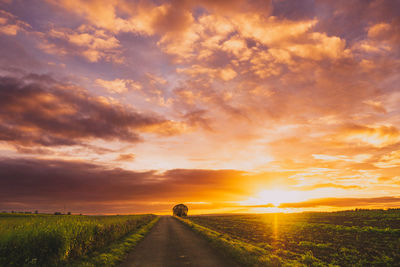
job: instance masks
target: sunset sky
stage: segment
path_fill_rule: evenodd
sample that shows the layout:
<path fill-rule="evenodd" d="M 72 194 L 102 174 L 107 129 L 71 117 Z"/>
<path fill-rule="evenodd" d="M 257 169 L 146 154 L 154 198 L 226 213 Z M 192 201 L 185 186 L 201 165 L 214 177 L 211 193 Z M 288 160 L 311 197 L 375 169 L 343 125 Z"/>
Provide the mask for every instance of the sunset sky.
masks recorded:
<path fill-rule="evenodd" d="M 354 1 L 214 0 L 140 1 L 118 0 L 50 0 L 44 1 L 0 0 L 0 210 L 36 210 L 50 212 L 66 209 L 75 213 L 167 213 L 178 203 L 186 203 L 191 213 L 294 211 L 400 207 L 400 1 Z"/>

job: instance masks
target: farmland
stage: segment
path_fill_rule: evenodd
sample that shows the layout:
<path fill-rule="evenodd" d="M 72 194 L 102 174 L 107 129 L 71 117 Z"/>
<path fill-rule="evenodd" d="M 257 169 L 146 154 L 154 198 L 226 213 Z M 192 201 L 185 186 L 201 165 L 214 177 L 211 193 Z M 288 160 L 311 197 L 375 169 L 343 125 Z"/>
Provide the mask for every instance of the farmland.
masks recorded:
<path fill-rule="evenodd" d="M 169 218 L 163 217 L 158 226 L 159 231 L 152 234 L 155 240 L 164 240 L 163 242 L 148 240 L 151 248 L 154 244 L 159 248 L 142 251 L 139 255 L 150 254 L 149 260 L 169 260 L 178 264 L 182 258 L 175 259 L 171 256 L 164 258 L 165 253 L 180 255 L 188 252 L 185 247 L 181 252 L 174 252 L 180 242 L 202 243 L 197 239 L 180 239 L 179 231 L 185 231 L 175 223 L 183 222 L 205 238 L 216 254 L 220 253 L 244 266 L 400 266 L 400 210 L 365 210 L 334 212 L 253 214 L 239 215 L 204 215 Z M 0 214 L 0 266 L 114 266 L 123 261 L 132 249 L 160 218 L 154 215 L 97 216 L 27 214 Z M 196 258 L 197 250 L 192 250 L 192 259 Z M 174 244 L 171 236 L 175 237 Z"/>
<path fill-rule="evenodd" d="M 242 255 L 237 258 L 243 262 L 252 262 L 248 259 L 243 259 L 246 248 L 253 256 L 253 263 L 261 262 L 268 255 L 268 262 L 276 264 L 289 265 L 305 264 L 311 266 L 326 266 L 330 265 L 347 266 L 400 266 L 400 210 L 364 210 L 362 211 L 351 211 L 327 213 L 272 214 L 254 215 L 191 216 L 185 221 L 200 232 L 204 232 L 212 242 L 225 246 L 237 247 Z M 222 238 L 225 243 L 221 243 Z"/>
<path fill-rule="evenodd" d="M 59 215 L 38 215 L 34 214 L 30 215 L 18 214 L 0 214 L 0 266 L 46 266 L 67 265 L 72 262 L 99 250 L 103 249 L 129 234 L 134 233 L 148 224 L 155 219 L 155 215 L 99 216 Z"/>

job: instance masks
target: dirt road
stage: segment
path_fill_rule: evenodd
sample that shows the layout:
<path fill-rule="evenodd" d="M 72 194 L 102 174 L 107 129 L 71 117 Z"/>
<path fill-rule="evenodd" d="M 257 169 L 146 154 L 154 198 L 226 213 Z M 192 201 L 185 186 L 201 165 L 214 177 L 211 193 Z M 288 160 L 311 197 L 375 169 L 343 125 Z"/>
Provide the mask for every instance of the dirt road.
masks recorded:
<path fill-rule="evenodd" d="M 146 236 L 128 256 L 127 260 L 120 266 L 125 267 L 130 266 L 173 267 L 183 266 L 220 267 L 228 266 L 233 267 L 238 266 L 231 259 L 227 259 L 218 254 L 219 253 L 210 247 L 206 240 L 199 236 L 185 225 L 170 216 L 163 216 L 153 228 L 150 233 Z"/>

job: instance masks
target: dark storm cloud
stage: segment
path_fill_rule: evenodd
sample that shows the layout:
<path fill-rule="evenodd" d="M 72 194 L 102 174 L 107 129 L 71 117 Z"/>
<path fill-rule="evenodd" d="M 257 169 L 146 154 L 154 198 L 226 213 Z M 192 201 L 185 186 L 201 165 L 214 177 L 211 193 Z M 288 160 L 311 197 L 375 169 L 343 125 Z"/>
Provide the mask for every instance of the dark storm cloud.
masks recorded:
<path fill-rule="evenodd" d="M 240 181 L 246 181 L 243 172 L 231 170 L 207 170 L 177 169 L 159 173 L 155 171 L 133 171 L 116 168 L 112 168 L 85 162 L 72 161 L 3 158 L 0 162 L 0 201 L 6 209 L 9 203 L 22 203 L 40 206 L 66 202 L 84 205 L 129 201 L 156 201 L 179 200 L 185 198 L 196 201 L 213 198 L 229 194 L 242 194 L 244 189 L 240 186 Z"/>
<path fill-rule="evenodd" d="M 49 76 L 32 74 L 22 78 L 0 77 L 0 140 L 19 145 L 39 145 L 46 146 L 75 145 L 84 140 L 95 138 L 110 140 L 114 139 L 131 142 L 139 142 L 138 128 L 149 126 L 156 126 L 165 122 L 166 120 L 155 115 L 143 114 L 125 106 L 110 103 L 106 99 L 92 96 L 84 89 L 68 84 L 60 83 Z"/>

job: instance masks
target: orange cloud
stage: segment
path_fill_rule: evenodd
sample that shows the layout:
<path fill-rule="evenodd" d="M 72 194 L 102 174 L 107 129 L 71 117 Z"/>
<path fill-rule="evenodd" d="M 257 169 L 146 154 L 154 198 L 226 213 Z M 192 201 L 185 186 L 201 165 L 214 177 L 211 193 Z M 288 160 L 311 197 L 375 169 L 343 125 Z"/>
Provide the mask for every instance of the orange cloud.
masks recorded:
<path fill-rule="evenodd" d="M 362 207 L 374 207 L 376 208 L 381 207 L 385 207 L 389 205 L 393 207 L 400 207 L 400 197 L 378 197 L 376 198 L 327 198 L 315 199 L 307 201 L 296 203 L 284 203 L 279 206 L 281 208 L 300 208 L 321 207 L 321 206 L 328 207 L 345 207 L 349 208 Z"/>
<path fill-rule="evenodd" d="M 372 155 L 370 154 L 360 154 L 352 156 L 338 155 L 332 155 L 316 154 L 311 155 L 316 159 L 320 160 L 329 161 L 338 161 L 357 162 L 364 162 L 372 157 Z"/>
<path fill-rule="evenodd" d="M 390 30 L 391 29 L 391 25 L 387 23 L 379 23 L 372 26 L 368 29 L 368 37 L 373 38 L 378 38 L 381 36 L 387 35 L 387 34 Z"/>
<path fill-rule="evenodd" d="M 370 145 L 377 147 L 382 147 L 397 143 L 400 141 L 400 131 L 396 127 L 392 126 L 384 126 L 372 127 L 357 125 L 350 125 L 345 129 L 344 137 L 347 142 L 358 143 Z"/>
<path fill-rule="evenodd" d="M 223 80 L 224 81 L 228 81 L 234 79 L 237 75 L 237 74 L 234 69 L 230 66 L 228 66 L 224 68 L 220 68 L 216 69 L 217 68 L 211 68 L 203 67 L 199 65 L 194 65 L 189 68 L 180 69 L 176 69 L 178 73 L 185 73 L 190 75 L 194 77 L 200 75 L 205 74 L 212 78 L 219 78 Z"/>
<path fill-rule="evenodd" d="M 111 34 L 102 30 L 99 30 L 89 26 L 82 25 L 78 29 L 74 30 L 63 28 L 53 28 L 46 34 L 42 34 L 41 42 L 39 45 L 42 49 L 49 53 L 60 55 L 71 54 L 76 54 L 81 56 L 92 62 L 97 62 L 102 59 L 119 63 L 123 63 L 123 58 L 121 57 L 121 53 L 118 49 L 120 45 L 119 41 Z"/>
<path fill-rule="evenodd" d="M 305 58 L 316 60 L 331 59 L 336 59 L 350 56 L 352 52 L 348 49 L 346 49 L 346 42 L 338 37 L 329 37 L 325 34 L 316 32 L 308 35 L 311 43 L 301 44 L 293 44 L 288 46 L 287 50 L 294 54 L 295 56 L 299 56 Z"/>
<path fill-rule="evenodd" d="M 398 20 L 393 20 L 390 22 L 381 22 L 371 25 L 367 30 L 368 38 L 365 39 L 355 44 L 355 49 L 361 50 L 370 53 L 378 53 L 378 54 L 394 52 L 396 49 L 400 41 L 399 35 L 400 31 L 400 24 Z"/>
<path fill-rule="evenodd" d="M 296 188 L 300 190 L 305 190 L 305 191 L 318 189 L 323 188 L 329 188 L 348 189 L 362 189 L 362 187 L 358 185 L 345 185 L 330 183 L 320 183 L 322 184 L 317 184 L 309 186 L 305 186 L 297 187 Z"/>
<path fill-rule="evenodd" d="M 379 101 L 367 100 L 365 101 L 364 102 L 364 103 L 372 107 L 376 112 L 384 113 L 388 112 L 387 111 L 383 105 L 382 102 Z"/>
<path fill-rule="evenodd" d="M 375 162 L 374 165 L 380 168 L 390 168 L 399 167 L 400 165 L 400 150 L 394 150 L 396 151 L 391 151 L 391 152 L 382 156 L 379 160 L 380 161 Z"/>
<path fill-rule="evenodd" d="M 102 28 L 119 30 L 125 25 L 124 20 L 118 18 L 115 13 L 116 9 L 115 8 L 117 1 L 103 1 L 99 0 L 89 1 L 75 0 L 71 1 L 67 0 L 48 0 L 49 2 L 71 11 L 78 14 L 83 15 L 92 23 L 97 26 Z"/>
<path fill-rule="evenodd" d="M 136 90 L 140 90 L 143 86 L 141 84 L 132 80 L 119 79 L 111 80 L 111 81 L 100 79 L 96 79 L 95 82 L 99 85 L 104 88 L 108 91 L 112 93 L 124 93 L 128 92 L 129 88 L 132 88 Z"/>
<path fill-rule="evenodd" d="M 116 160 L 117 161 L 133 161 L 135 158 L 136 157 L 135 154 L 130 153 L 128 154 L 120 154 Z"/>
<path fill-rule="evenodd" d="M 191 131 L 189 130 L 192 130 L 187 124 L 183 122 L 170 121 L 166 121 L 157 125 L 148 125 L 140 128 L 142 132 L 153 133 L 163 136 L 171 136 L 180 134 Z"/>
<path fill-rule="evenodd" d="M 19 32 L 23 32 L 30 28 L 31 26 L 27 23 L 20 20 L 17 17 L 10 13 L 3 10 L 0 10 L 0 34 L 9 35 L 14 36 L 12 35 L 16 35 Z"/>

